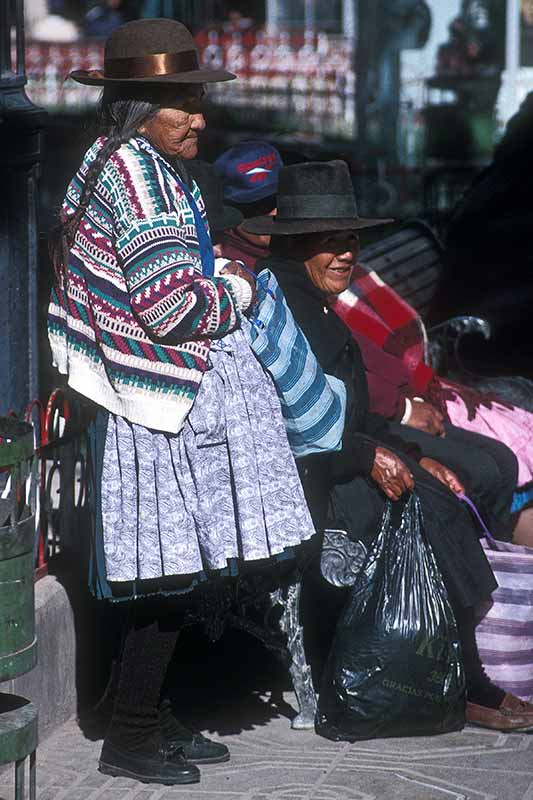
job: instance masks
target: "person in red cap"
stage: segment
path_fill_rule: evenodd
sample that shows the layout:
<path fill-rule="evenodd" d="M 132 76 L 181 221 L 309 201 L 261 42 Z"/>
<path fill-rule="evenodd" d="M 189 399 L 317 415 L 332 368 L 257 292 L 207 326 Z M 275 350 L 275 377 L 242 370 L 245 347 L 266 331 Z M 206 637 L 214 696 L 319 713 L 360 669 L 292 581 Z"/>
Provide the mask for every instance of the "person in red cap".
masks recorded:
<path fill-rule="evenodd" d="M 279 171 L 284 164 L 277 149 L 266 142 L 250 140 L 235 145 L 221 155 L 214 163 L 215 171 L 224 184 L 224 197 L 227 204 L 238 209 L 246 219 L 261 215 L 275 214 Z M 267 256 L 270 242 L 270 236 L 250 234 L 240 225 L 226 231 L 221 240 L 221 254 L 229 260 L 242 261 L 250 270 L 254 270 L 256 261 Z"/>

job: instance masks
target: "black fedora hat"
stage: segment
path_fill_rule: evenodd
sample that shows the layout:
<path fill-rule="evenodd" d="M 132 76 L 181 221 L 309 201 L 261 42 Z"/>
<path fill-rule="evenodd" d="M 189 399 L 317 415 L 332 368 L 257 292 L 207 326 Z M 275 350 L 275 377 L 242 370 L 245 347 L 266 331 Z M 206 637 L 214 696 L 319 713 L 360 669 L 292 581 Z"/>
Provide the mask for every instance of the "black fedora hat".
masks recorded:
<path fill-rule="evenodd" d="M 70 77 L 82 84 L 96 86 L 125 83 L 130 84 L 147 84 L 158 83 L 173 84 L 218 82 L 234 79 L 235 75 L 224 70 L 213 70 L 200 68 L 196 46 L 193 36 L 183 24 L 177 21 L 168 19 L 141 19 L 124 24 L 111 33 L 105 44 L 104 65 L 102 70 L 77 70 L 70 73 Z"/>
<path fill-rule="evenodd" d="M 392 222 L 392 219 L 371 219 L 359 217 L 352 182 L 347 164 L 339 159 L 327 162 L 310 162 L 292 165 L 282 168 L 279 175 L 276 216 L 263 216 L 247 219 L 242 226 L 243 230 L 255 234 L 284 235 L 343 230 L 355 230 L 379 226 Z"/>
<path fill-rule="evenodd" d="M 211 232 L 220 232 L 236 227 L 243 221 L 244 217 L 238 209 L 224 204 L 224 188 L 223 183 L 216 173 L 213 165 L 203 161 L 195 160 L 187 164 L 188 172 L 195 180 L 201 191 Z"/>

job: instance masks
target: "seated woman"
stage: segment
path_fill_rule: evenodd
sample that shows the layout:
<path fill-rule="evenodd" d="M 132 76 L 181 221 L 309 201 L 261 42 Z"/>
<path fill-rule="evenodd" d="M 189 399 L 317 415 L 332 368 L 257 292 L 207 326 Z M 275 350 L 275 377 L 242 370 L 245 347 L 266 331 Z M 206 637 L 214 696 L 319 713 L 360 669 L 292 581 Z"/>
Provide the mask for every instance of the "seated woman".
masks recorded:
<path fill-rule="evenodd" d="M 277 216 L 246 220 L 243 227 L 253 233 L 271 234 L 271 256 L 256 265 L 274 271 L 294 315 L 311 344 L 323 370 L 344 380 L 349 399 L 342 451 L 325 456 L 309 457 L 303 471 L 304 485 L 310 505 L 315 508 L 319 493 L 326 503 L 331 492 L 331 509 L 336 525 L 346 529 L 350 535 L 368 544 L 379 528 L 386 498 L 396 501 L 414 486 L 422 504 L 426 534 L 435 554 L 458 622 L 466 670 L 468 695 L 467 720 L 482 726 L 509 731 L 533 728 L 533 707 L 493 685 L 483 671 L 475 640 L 474 606 L 488 598 L 497 586 L 468 511 L 453 493 L 464 489 L 458 478 L 446 467 L 426 456 L 421 448 L 408 446 L 394 433 L 386 419 L 368 411 L 368 385 L 360 351 L 347 326 L 329 309 L 329 301 L 348 286 L 358 251 L 357 230 L 382 222 L 358 218 L 348 167 L 341 161 L 310 163 L 284 168 L 280 174 Z M 316 527 L 323 527 L 324 519 L 315 518 Z"/>

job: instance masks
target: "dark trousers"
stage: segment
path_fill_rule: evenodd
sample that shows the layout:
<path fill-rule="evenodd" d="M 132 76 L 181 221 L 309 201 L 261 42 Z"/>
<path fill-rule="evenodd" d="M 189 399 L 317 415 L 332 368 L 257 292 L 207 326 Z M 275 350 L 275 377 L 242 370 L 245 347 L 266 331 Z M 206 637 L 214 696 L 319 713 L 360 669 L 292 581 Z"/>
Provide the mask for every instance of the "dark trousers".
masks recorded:
<path fill-rule="evenodd" d="M 512 537 L 514 519 L 511 513 L 512 498 L 518 482 L 518 463 L 512 451 L 505 445 L 498 441 L 479 434 L 463 430 L 454 426 L 446 425 L 446 435 L 443 439 L 398 423 L 391 423 L 391 430 L 405 442 L 418 444 L 424 455 L 440 462 L 454 471 L 465 486 L 466 493 L 477 505 L 493 535 L 497 538 L 509 541 Z"/>

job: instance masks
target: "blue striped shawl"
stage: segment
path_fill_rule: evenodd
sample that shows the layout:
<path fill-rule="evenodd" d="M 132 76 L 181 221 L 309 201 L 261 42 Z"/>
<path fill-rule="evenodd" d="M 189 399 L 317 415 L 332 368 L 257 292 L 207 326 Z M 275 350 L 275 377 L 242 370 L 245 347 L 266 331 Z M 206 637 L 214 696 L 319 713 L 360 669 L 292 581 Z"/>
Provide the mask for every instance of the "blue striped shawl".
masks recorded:
<path fill-rule="evenodd" d="M 298 458 L 315 453 L 340 450 L 345 422 L 346 404 L 346 389 L 342 381 L 332 376 L 325 375 L 312 351 L 308 341 L 295 321 L 276 278 L 270 270 L 264 269 L 257 277 L 257 302 L 251 316 L 251 347 L 274 381 L 280 400 L 288 437 L 293 454 Z"/>

